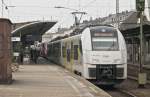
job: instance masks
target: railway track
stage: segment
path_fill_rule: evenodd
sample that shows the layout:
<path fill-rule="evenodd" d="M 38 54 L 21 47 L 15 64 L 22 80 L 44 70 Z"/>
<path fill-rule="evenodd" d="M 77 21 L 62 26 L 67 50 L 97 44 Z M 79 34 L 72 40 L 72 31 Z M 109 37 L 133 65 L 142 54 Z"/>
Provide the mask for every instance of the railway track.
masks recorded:
<path fill-rule="evenodd" d="M 139 97 L 134 94 L 126 90 L 120 89 L 118 89 L 118 91 L 126 95 L 126 97 Z"/>
<path fill-rule="evenodd" d="M 128 79 L 126 80 L 122 83 L 118 85 L 117 84 L 114 88 L 109 86 L 110 87 L 98 86 L 101 88 L 105 91 L 109 93 L 112 97 L 150 97 L 149 95 L 150 85 L 148 84 L 145 85 L 145 88 L 138 88 L 138 82 L 136 80 Z"/>
<path fill-rule="evenodd" d="M 99 87 L 103 89 L 113 97 L 139 97 L 130 92 L 129 91 L 118 88 L 108 87 Z"/>

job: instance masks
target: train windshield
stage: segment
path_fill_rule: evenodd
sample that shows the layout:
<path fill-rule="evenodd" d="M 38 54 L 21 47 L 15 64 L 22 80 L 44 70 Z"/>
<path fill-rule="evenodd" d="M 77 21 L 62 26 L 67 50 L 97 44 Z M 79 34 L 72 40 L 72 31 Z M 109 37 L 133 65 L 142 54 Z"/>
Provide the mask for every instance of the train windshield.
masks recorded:
<path fill-rule="evenodd" d="M 107 50 L 114 51 L 118 50 L 119 47 L 118 46 L 117 30 L 112 27 L 101 26 L 99 27 L 95 27 L 91 28 L 91 32 L 92 44 L 93 50 Z"/>

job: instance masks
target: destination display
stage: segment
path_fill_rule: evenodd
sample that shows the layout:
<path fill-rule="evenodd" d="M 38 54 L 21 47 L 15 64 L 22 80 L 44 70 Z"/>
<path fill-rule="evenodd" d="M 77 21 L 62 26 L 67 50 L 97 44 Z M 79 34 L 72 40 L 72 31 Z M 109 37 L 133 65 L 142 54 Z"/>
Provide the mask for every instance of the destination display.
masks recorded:
<path fill-rule="evenodd" d="M 116 36 L 116 32 L 115 34 L 116 31 L 108 29 L 107 29 L 93 30 L 92 28 L 91 32 L 91 36 L 94 37 L 112 37 Z"/>
<path fill-rule="evenodd" d="M 107 36 L 110 37 L 114 36 L 114 33 L 110 32 L 105 32 L 107 33 L 102 32 L 98 32 L 96 33 L 97 32 L 93 33 L 93 35 L 91 36 L 96 37 L 103 37 Z"/>

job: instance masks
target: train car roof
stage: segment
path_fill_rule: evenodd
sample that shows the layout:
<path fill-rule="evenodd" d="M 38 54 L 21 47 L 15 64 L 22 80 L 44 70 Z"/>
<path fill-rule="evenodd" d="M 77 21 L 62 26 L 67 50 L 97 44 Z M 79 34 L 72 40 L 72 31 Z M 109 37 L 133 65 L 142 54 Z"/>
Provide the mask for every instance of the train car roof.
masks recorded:
<path fill-rule="evenodd" d="M 76 27 L 72 27 L 74 28 L 70 29 L 70 33 L 68 33 L 62 36 L 58 36 L 52 39 L 51 42 L 56 41 L 62 39 L 67 38 L 71 36 L 77 35 L 82 33 L 83 30 L 89 27 L 103 26 L 109 27 L 113 27 L 115 26 L 102 24 L 96 25 L 90 24 L 92 25 L 79 25 Z"/>

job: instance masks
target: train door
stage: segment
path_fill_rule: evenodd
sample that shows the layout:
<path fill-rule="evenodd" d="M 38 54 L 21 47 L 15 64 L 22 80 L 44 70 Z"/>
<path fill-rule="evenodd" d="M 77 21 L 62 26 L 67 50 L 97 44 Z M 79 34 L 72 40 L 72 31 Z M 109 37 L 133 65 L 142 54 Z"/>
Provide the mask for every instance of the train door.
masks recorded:
<path fill-rule="evenodd" d="M 73 64 L 73 71 L 78 74 L 81 75 L 82 75 L 82 70 L 83 72 L 82 68 L 83 69 L 82 61 L 81 48 L 80 44 L 80 40 L 77 36 L 73 41 L 73 61 L 74 59 Z"/>
<path fill-rule="evenodd" d="M 82 47 L 81 40 L 79 40 L 78 43 L 78 58 L 79 70 L 82 76 L 83 68 L 83 62 L 82 64 L 83 60 L 82 51 Z"/>
<path fill-rule="evenodd" d="M 67 43 L 63 42 L 62 47 L 62 52 L 63 56 L 62 54 L 63 60 L 63 62 L 62 63 L 65 68 L 67 68 L 67 54 L 66 50 L 67 52 L 66 44 Z"/>
<path fill-rule="evenodd" d="M 64 43 L 65 44 L 64 49 L 64 64 L 65 68 L 69 70 L 70 69 L 69 65 L 70 59 L 70 50 L 68 41 L 65 40 Z"/>
<path fill-rule="evenodd" d="M 73 73 L 73 71 L 74 58 L 73 55 L 74 57 L 74 52 L 73 41 L 71 41 L 71 49 L 70 53 L 71 51 L 70 56 L 70 69 Z"/>
<path fill-rule="evenodd" d="M 79 48 L 78 49 L 80 61 L 79 60 L 80 64 L 83 64 L 83 58 L 82 47 L 82 43 L 80 38 L 79 40 Z"/>
<path fill-rule="evenodd" d="M 67 41 L 67 46 L 66 51 L 67 57 L 67 61 L 66 65 L 68 70 L 71 70 L 71 64 L 70 66 L 71 58 L 71 42 L 69 41 Z"/>
<path fill-rule="evenodd" d="M 73 45 L 74 49 L 74 66 L 73 67 L 75 71 L 78 71 L 78 45 L 76 43 Z"/>

